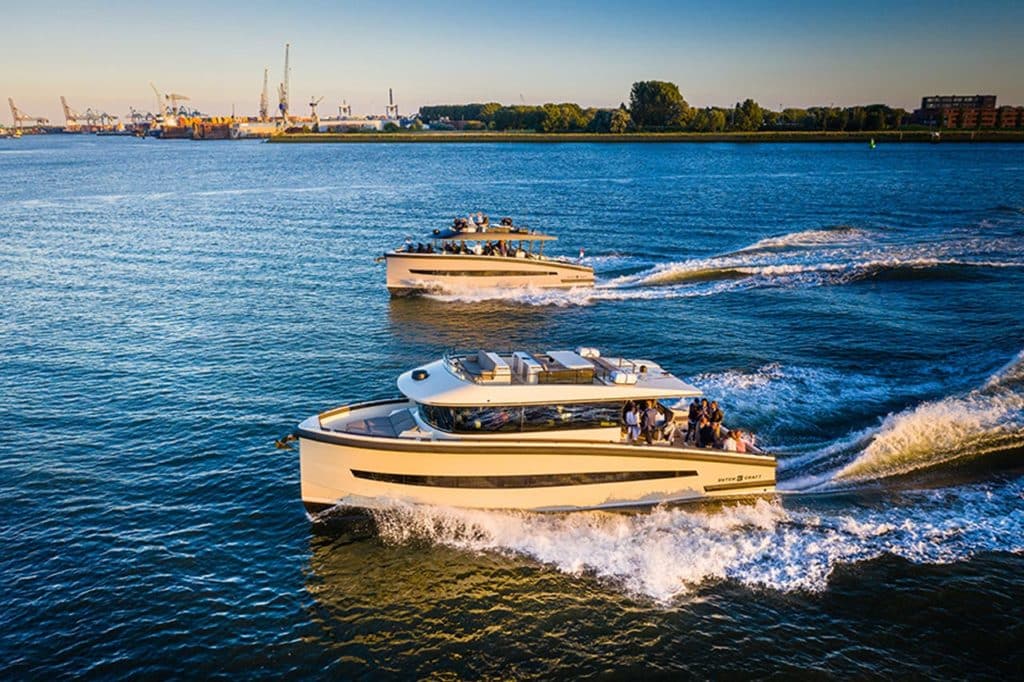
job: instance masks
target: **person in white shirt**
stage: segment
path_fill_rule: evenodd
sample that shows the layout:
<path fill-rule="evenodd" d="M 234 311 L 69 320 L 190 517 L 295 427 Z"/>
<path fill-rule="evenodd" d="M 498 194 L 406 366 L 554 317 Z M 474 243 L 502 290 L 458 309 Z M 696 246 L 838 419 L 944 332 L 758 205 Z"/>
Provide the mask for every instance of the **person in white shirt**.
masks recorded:
<path fill-rule="evenodd" d="M 630 403 L 625 414 L 625 422 L 627 426 L 627 438 L 629 443 L 634 443 L 639 439 L 640 434 L 639 418 L 635 403 Z"/>

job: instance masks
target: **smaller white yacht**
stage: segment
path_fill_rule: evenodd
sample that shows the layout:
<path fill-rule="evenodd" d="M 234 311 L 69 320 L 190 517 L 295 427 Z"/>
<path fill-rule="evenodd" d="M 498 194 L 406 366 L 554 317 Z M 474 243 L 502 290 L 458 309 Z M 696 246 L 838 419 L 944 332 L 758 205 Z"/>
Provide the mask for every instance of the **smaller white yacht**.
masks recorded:
<path fill-rule="evenodd" d="M 514 225 L 511 218 L 504 218 L 495 226 L 485 214 L 480 213 L 464 218 L 458 218 L 445 230 L 436 229 L 426 242 L 415 243 L 410 240 L 403 246 L 385 254 L 388 289 L 393 297 L 434 292 L 453 292 L 505 288 L 565 288 L 594 285 L 593 269 L 565 258 L 556 258 L 544 254 L 545 243 L 557 240 L 554 236 Z"/>
<path fill-rule="evenodd" d="M 401 398 L 340 406 L 304 420 L 298 428 L 302 500 L 311 514 L 336 506 L 361 507 L 369 501 L 399 500 L 414 503 L 463 507 L 554 511 L 645 506 L 712 496 L 730 496 L 774 492 L 776 459 L 749 446 L 743 452 L 696 446 L 687 432 L 688 416 L 668 406 L 680 400 L 700 396 L 701 392 L 649 360 L 602 356 L 595 348 L 570 350 L 454 353 L 401 374 L 396 382 Z M 626 425 L 635 421 L 626 413 L 633 404 L 657 417 L 656 436 L 649 442 L 635 439 Z"/>

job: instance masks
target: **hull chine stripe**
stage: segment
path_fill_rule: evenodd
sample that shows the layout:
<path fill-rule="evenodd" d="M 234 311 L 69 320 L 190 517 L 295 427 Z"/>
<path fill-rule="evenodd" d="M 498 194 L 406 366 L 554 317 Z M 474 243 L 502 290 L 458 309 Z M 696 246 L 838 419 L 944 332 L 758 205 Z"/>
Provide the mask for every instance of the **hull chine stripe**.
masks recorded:
<path fill-rule="evenodd" d="M 536 488 L 616 483 L 698 476 L 697 472 L 692 470 L 605 472 L 521 475 L 469 476 L 397 474 L 356 470 L 350 470 L 354 477 L 369 480 L 413 486 L 476 489 Z"/>

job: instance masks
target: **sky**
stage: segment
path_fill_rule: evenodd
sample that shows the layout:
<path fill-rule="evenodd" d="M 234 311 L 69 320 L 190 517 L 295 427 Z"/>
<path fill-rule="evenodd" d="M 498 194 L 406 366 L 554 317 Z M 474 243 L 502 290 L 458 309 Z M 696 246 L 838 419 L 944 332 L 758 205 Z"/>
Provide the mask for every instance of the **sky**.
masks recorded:
<path fill-rule="evenodd" d="M 310 98 L 324 96 L 319 115 L 334 114 L 345 99 L 357 114 L 383 114 L 390 86 L 402 113 L 414 112 L 420 105 L 496 101 L 504 104 L 562 102 L 609 108 L 627 100 L 632 82 L 652 79 L 673 81 L 692 106 L 729 106 L 750 96 L 768 108 L 882 103 L 916 109 L 922 96 L 936 94 L 997 94 L 999 104 L 1024 105 L 1024 1 L 973 2 L 866 0 L 838 3 L 777 0 L 709 2 L 633 0 L 462 2 L 443 0 L 251 2 L 177 0 L 173 2 L 56 0 L 41 7 L 30 2 L 7 2 L 0 19 L 0 95 L 13 98 L 24 112 L 62 123 L 61 94 L 79 111 L 91 108 L 124 117 L 130 108 L 154 110 L 155 98 L 149 85 L 190 96 L 192 106 L 210 115 L 256 115 L 265 66 L 270 68 L 271 109 L 276 108 L 276 85 L 282 78 L 285 42 L 291 44 L 292 113 L 308 115 Z M 0 122 L 10 124 L 10 113 L 2 107 Z"/>

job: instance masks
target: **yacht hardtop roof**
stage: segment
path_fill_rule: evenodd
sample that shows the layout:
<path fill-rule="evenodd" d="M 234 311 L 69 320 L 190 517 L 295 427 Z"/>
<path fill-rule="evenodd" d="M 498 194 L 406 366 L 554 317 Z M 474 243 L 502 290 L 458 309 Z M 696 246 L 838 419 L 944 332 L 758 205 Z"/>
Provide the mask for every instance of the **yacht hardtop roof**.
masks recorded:
<path fill-rule="evenodd" d="M 453 354 L 400 375 L 397 382 L 399 390 L 408 398 L 420 403 L 442 406 L 470 406 L 552 404 L 696 397 L 702 395 L 699 389 L 679 379 L 650 360 L 603 357 L 595 348 L 579 348 L 575 350 L 499 353 L 483 350 L 474 352 Z"/>

